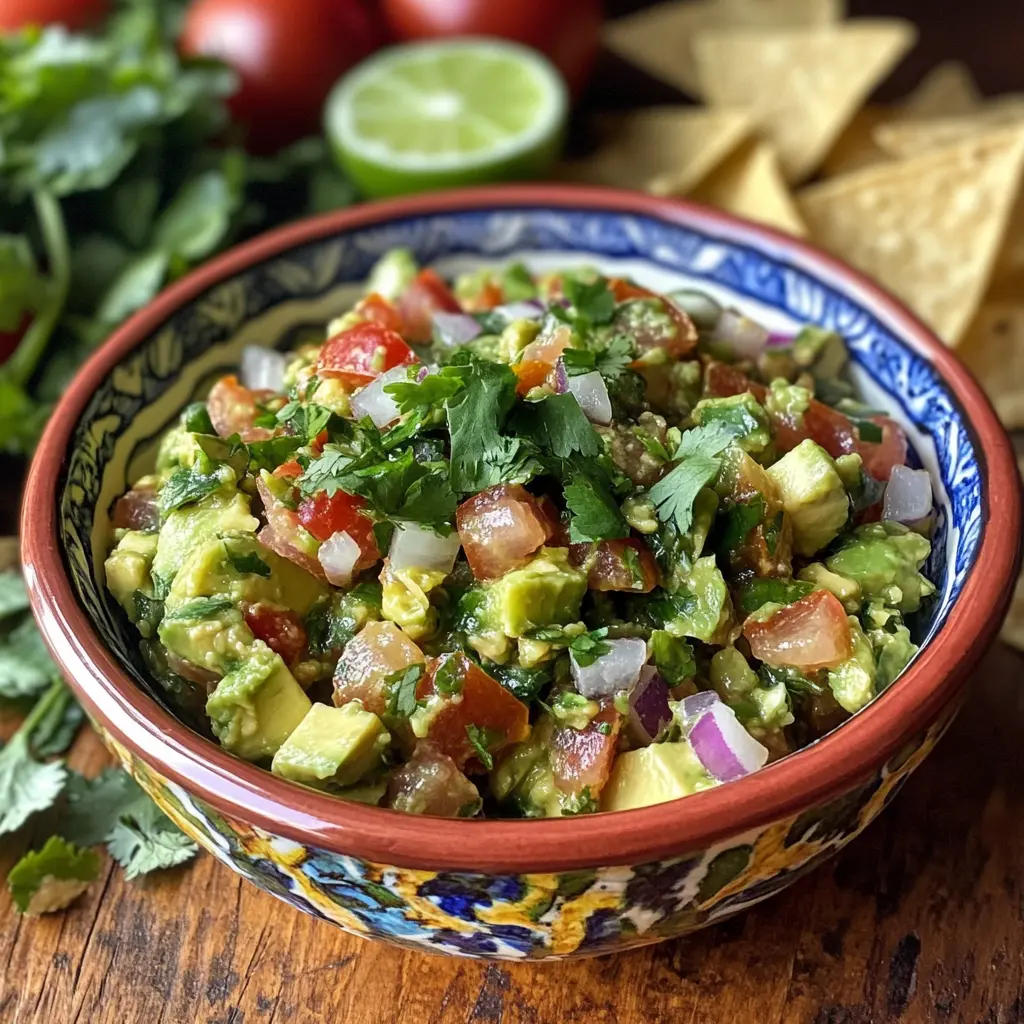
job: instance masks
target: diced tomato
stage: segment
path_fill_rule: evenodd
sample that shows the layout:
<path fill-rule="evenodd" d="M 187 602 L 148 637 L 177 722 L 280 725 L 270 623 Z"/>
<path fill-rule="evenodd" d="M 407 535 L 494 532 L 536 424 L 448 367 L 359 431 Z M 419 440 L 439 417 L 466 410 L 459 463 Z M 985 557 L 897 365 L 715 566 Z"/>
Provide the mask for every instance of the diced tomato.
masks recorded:
<path fill-rule="evenodd" d="M 379 324 L 391 331 L 401 333 L 403 327 L 401 317 L 395 305 L 378 293 L 374 292 L 361 299 L 355 306 L 353 312 L 367 320 Z"/>
<path fill-rule="evenodd" d="M 521 362 L 538 362 L 546 364 L 549 370 L 554 366 L 559 358 L 572 341 L 572 333 L 569 327 L 565 325 L 559 325 L 548 333 L 543 333 L 527 345 L 523 351 Z"/>
<path fill-rule="evenodd" d="M 512 366 L 514 372 L 517 378 L 516 393 L 521 396 L 528 394 L 533 388 L 542 386 L 553 368 L 551 364 L 537 360 L 524 360 Z"/>
<path fill-rule="evenodd" d="M 207 409 L 214 428 L 220 437 L 229 437 L 236 433 L 246 442 L 264 440 L 274 436 L 274 430 L 255 426 L 254 422 L 261 412 L 256 403 L 274 396 L 273 391 L 254 391 L 240 384 L 234 374 L 219 380 L 212 388 L 207 400 Z"/>
<path fill-rule="evenodd" d="M 461 312 L 461 308 L 448 286 L 435 271 L 428 268 L 420 271 L 398 300 L 398 308 L 406 338 L 415 343 L 426 343 L 431 340 L 433 329 L 433 313 L 438 312 Z"/>
<path fill-rule="evenodd" d="M 115 502 L 111 520 L 113 528 L 146 531 L 157 530 L 161 524 L 156 491 L 150 487 L 137 487 L 129 491 Z"/>
<path fill-rule="evenodd" d="M 282 657 L 286 664 L 291 665 L 301 657 L 306 649 L 307 641 L 307 633 L 299 616 L 294 611 L 277 609 L 261 602 L 243 605 L 243 618 L 253 635 Z"/>
<path fill-rule="evenodd" d="M 620 303 L 639 298 L 652 298 L 660 301 L 676 325 L 676 336 L 663 343 L 669 355 L 678 358 L 691 352 L 697 346 L 698 332 L 691 318 L 668 298 L 657 293 L 622 279 L 613 278 L 608 280 L 608 285 L 616 301 Z"/>
<path fill-rule="evenodd" d="M 421 680 L 417 690 L 417 698 L 426 698 L 436 695 L 443 700 L 442 706 L 431 716 L 428 737 L 463 770 L 468 764 L 470 772 L 482 769 L 467 728 L 474 725 L 492 755 L 509 744 L 523 741 L 529 733 L 528 708 L 504 687 L 480 668 L 461 651 L 442 655 L 433 661 L 427 675 Z"/>
<path fill-rule="evenodd" d="M 607 540 L 594 544 L 587 543 L 570 545 L 570 561 L 577 566 L 587 566 L 588 575 L 587 584 L 590 589 L 600 591 L 624 591 L 638 593 L 648 593 L 658 584 L 659 576 L 657 562 L 647 545 L 637 538 Z"/>
<path fill-rule="evenodd" d="M 316 369 L 321 376 L 337 378 L 353 386 L 361 386 L 371 382 L 382 373 L 395 367 L 416 362 L 417 357 L 398 333 L 378 323 L 366 321 L 347 328 L 327 341 L 321 350 Z"/>
<path fill-rule="evenodd" d="M 504 300 L 504 295 L 501 287 L 494 279 L 488 279 L 476 294 L 468 298 L 463 298 L 462 307 L 465 312 L 472 313 L 488 311 L 502 304 Z"/>
<path fill-rule="evenodd" d="M 530 558 L 549 538 L 551 527 L 537 500 L 520 485 L 503 484 L 489 488 L 462 503 L 456 512 L 456 524 L 465 554 L 475 577 L 479 579 L 492 579 L 526 564 Z"/>
<path fill-rule="evenodd" d="M 557 727 L 552 738 L 551 761 L 556 786 L 564 793 L 578 794 L 587 787 L 592 797 L 597 798 L 609 778 L 614 760 L 623 718 L 610 699 L 606 699 L 598 713 L 585 729 L 579 730 L 566 726 Z"/>
<path fill-rule="evenodd" d="M 726 397 L 751 392 L 759 402 L 764 402 L 767 391 L 765 386 L 752 380 L 739 370 L 726 363 L 711 361 L 705 368 L 704 394 L 708 397 Z"/>
<path fill-rule="evenodd" d="M 374 535 L 372 522 L 359 511 L 365 507 L 365 501 L 357 496 L 352 496 L 340 490 L 330 497 L 324 491 L 300 501 L 297 511 L 298 520 L 305 529 L 320 541 L 326 541 L 335 533 L 345 531 L 359 545 L 361 553 L 354 571 L 359 572 L 375 564 L 381 557 Z"/>
<path fill-rule="evenodd" d="M 304 529 L 299 521 L 297 513 L 275 497 L 261 478 L 257 476 L 256 483 L 258 492 L 263 503 L 267 524 L 258 534 L 257 538 L 264 546 L 308 571 L 319 579 L 326 580 L 326 575 L 318 559 L 298 545 Z"/>
<path fill-rule="evenodd" d="M 220 680 L 220 676 L 213 672 L 178 656 L 167 650 L 166 655 L 167 664 L 171 671 L 185 679 L 202 687 L 209 693 L 216 687 Z"/>
<path fill-rule="evenodd" d="M 346 645 L 336 667 L 334 678 L 334 704 L 340 706 L 358 698 L 367 710 L 379 715 L 386 712 L 390 695 L 386 682 L 388 677 L 415 664 L 424 664 L 425 659 L 421 650 L 400 628 L 390 621 L 371 621 Z"/>
<path fill-rule="evenodd" d="M 877 480 L 886 481 L 890 478 L 893 468 L 898 465 L 905 465 L 908 449 L 907 437 L 900 425 L 888 417 L 878 416 L 870 420 L 882 429 L 883 437 L 881 442 L 858 441 L 856 449 L 861 456 L 864 464 L 865 471 Z"/>
<path fill-rule="evenodd" d="M 789 666 L 808 671 L 834 667 L 850 657 L 852 648 L 851 630 L 846 613 L 838 599 L 828 591 L 816 591 L 781 609 L 761 623 L 751 616 L 745 621 L 743 630 L 754 656 L 762 661 L 775 666 Z"/>
<path fill-rule="evenodd" d="M 471 815 L 479 809 L 480 801 L 479 791 L 459 769 L 453 760 L 428 741 L 419 741 L 409 761 L 394 770 L 390 776 L 387 793 L 387 806 L 405 812 L 452 818 Z"/>

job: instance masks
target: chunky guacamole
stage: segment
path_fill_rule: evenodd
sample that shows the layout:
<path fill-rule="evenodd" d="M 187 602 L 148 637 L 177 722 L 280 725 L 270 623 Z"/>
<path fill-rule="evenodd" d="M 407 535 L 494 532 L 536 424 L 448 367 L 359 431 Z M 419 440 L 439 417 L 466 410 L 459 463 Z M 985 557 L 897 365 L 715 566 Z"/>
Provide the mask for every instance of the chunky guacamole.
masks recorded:
<path fill-rule="evenodd" d="M 916 652 L 906 620 L 936 589 L 920 572 L 930 552 L 932 493 L 927 473 L 907 467 L 907 439 L 895 420 L 859 401 L 846 376 L 847 350 L 840 335 L 812 326 L 782 337 L 698 290 L 659 295 L 637 283 L 579 268 L 537 276 L 520 263 L 445 280 L 400 249 L 379 261 L 359 302 L 327 327 L 326 340 L 287 354 L 247 348 L 239 373 L 221 378 L 163 439 L 154 470 L 115 503 L 106 585 L 140 634 L 145 661 L 187 718 L 230 751 L 292 781 L 371 804 L 440 816 L 556 816 L 635 807 L 681 797 L 743 777 L 831 730 L 889 686 Z"/>

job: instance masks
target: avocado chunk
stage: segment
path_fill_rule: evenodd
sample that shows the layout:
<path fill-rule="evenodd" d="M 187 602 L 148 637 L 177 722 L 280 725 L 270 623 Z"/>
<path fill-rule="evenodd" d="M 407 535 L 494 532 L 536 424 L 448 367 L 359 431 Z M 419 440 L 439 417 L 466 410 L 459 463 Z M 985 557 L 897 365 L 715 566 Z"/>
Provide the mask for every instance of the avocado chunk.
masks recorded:
<path fill-rule="evenodd" d="M 158 628 L 159 639 L 166 649 L 177 657 L 216 674 L 223 674 L 249 655 L 255 641 L 253 635 L 244 622 L 242 614 L 227 597 L 212 598 L 202 597 L 181 604 L 171 609 L 167 608 Z"/>
<path fill-rule="evenodd" d="M 392 738 L 377 715 L 363 709 L 357 700 L 340 707 L 314 703 L 306 715 L 274 755 L 271 771 L 281 777 L 318 788 L 353 786 L 383 763 L 383 755 Z"/>
<path fill-rule="evenodd" d="M 884 607 L 878 600 L 869 603 L 864 613 L 864 622 L 866 633 L 874 654 L 876 666 L 876 691 L 881 692 L 894 681 L 906 667 L 918 649 L 911 639 L 909 631 L 905 626 L 898 611 Z"/>
<path fill-rule="evenodd" d="M 366 294 L 376 293 L 391 301 L 397 300 L 417 275 L 420 268 L 411 250 L 404 248 L 395 248 L 384 254 L 376 263 L 371 270 L 365 286 Z"/>
<path fill-rule="evenodd" d="M 550 748 L 554 725 L 550 715 L 544 714 L 537 720 L 528 739 L 507 748 L 489 778 L 490 792 L 498 802 L 514 804 L 524 817 L 559 817 L 562 813 L 560 792 L 556 786 L 548 752 Z"/>
<path fill-rule="evenodd" d="M 687 569 L 682 570 L 676 574 L 677 589 L 671 598 L 674 615 L 663 623 L 665 630 L 677 637 L 687 636 L 706 642 L 710 642 L 730 624 L 732 607 L 725 581 L 713 554 L 698 559 Z"/>
<path fill-rule="evenodd" d="M 923 599 L 935 593 L 935 586 L 919 572 L 931 551 L 928 540 L 903 525 L 893 522 L 882 522 L 859 526 L 825 562 L 828 570 L 857 582 L 867 598 L 876 598 L 903 613 L 917 611 Z"/>
<path fill-rule="evenodd" d="M 136 590 L 151 594 L 152 586 L 150 572 L 157 547 L 158 537 L 156 533 L 137 531 L 126 531 L 104 563 L 107 588 L 134 621 Z"/>
<path fill-rule="evenodd" d="M 765 407 L 770 416 L 782 419 L 796 427 L 802 426 L 804 413 L 808 410 L 812 395 L 808 389 L 798 385 L 790 384 L 783 378 L 775 378 L 771 383 L 766 394 Z"/>
<path fill-rule="evenodd" d="M 851 656 L 835 668 L 828 670 L 828 681 L 834 697 L 841 707 L 852 714 L 868 704 L 875 695 L 875 685 L 876 669 L 873 650 L 858 621 L 854 616 L 849 616 L 852 642 Z"/>
<path fill-rule="evenodd" d="M 755 735 L 761 736 L 771 731 L 778 730 L 793 723 L 794 719 L 785 685 L 764 685 L 741 652 L 731 645 L 716 652 L 710 663 L 709 674 L 712 685 L 723 701 L 733 709 L 739 721 Z"/>
<path fill-rule="evenodd" d="M 223 677 L 207 701 L 206 709 L 213 731 L 225 749 L 247 760 L 256 761 L 273 757 L 310 711 L 311 702 L 289 671 L 280 656 L 260 641 L 255 641 L 247 657 Z"/>
<path fill-rule="evenodd" d="M 620 754 L 616 760 L 611 775 L 601 794 L 601 811 L 617 811 L 647 806 L 685 797 L 717 785 L 700 762 L 686 739 L 674 742 L 661 743 Z"/>
<path fill-rule="evenodd" d="M 832 460 L 826 451 L 810 439 L 806 439 L 769 468 L 768 473 L 778 486 L 785 511 L 790 515 L 793 528 L 793 543 L 795 552 L 808 557 L 829 544 L 845 526 L 849 512 L 849 499 Z"/>
<path fill-rule="evenodd" d="M 835 379 L 843 372 L 848 360 L 848 355 L 845 342 L 838 333 L 812 325 L 807 325 L 801 329 L 793 341 L 792 352 L 793 357 L 798 366 L 810 370 L 816 380 Z"/>
<path fill-rule="evenodd" d="M 698 425 L 720 424 L 734 434 L 733 443 L 745 451 L 758 454 L 766 449 L 771 440 L 766 413 L 753 394 L 747 392 L 723 398 L 709 398 L 700 400 L 693 411 L 693 419 Z"/>
<path fill-rule="evenodd" d="M 411 568 L 399 571 L 392 570 L 389 562 L 385 562 L 380 578 L 382 589 L 381 611 L 384 618 L 398 625 L 413 640 L 427 639 L 436 632 L 438 621 L 437 611 L 431 606 L 429 593 L 442 583 L 446 575 L 443 571 Z"/>
<path fill-rule="evenodd" d="M 537 336 L 540 330 L 540 324 L 535 321 L 520 319 L 513 321 L 506 326 L 499 337 L 497 352 L 499 360 L 510 364 L 516 362 L 523 351 Z"/>
<path fill-rule="evenodd" d="M 862 594 L 860 585 L 854 580 L 830 571 L 822 562 L 814 562 L 803 567 L 798 574 L 799 580 L 812 584 L 813 588 L 829 591 L 840 601 L 848 612 L 855 612 L 859 609 Z"/>

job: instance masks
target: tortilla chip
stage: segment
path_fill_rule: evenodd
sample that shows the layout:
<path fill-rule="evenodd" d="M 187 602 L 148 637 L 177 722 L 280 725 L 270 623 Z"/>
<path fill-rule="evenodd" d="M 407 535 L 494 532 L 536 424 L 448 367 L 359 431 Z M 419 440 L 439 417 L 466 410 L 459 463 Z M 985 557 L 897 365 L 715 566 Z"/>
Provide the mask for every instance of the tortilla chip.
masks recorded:
<path fill-rule="evenodd" d="M 1016 301 L 986 304 L 978 314 L 959 347 L 959 354 L 981 383 L 1005 426 L 1010 429 L 1024 428 L 1024 298 Z"/>
<path fill-rule="evenodd" d="M 725 14 L 725 22 L 730 25 L 750 27 L 780 27 L 819 26 L 833 24 L 842 21 L 845 16 L 846 0 L 718 0 L 718 4 Z"/>
<path fill-rule="evenodd" d="M 803 180 L 819 166 L 842 131 L 870 93 L 885 78 L 917 38 L 912 24 L 896 19 L 863 19 L 829 27 L 768 30 L 704 30 L 692 41 L 701 90 L 711 105 L 749 109 L 757 127 L 776 145 L 785 177 L 792 182 Z"/>
<path fill-rule="evenodd" d="M 868 105 L 857 112 L 833 145 L 821 168 L 824 177 L 833 177 L 854 171 L 873 164 L 889 160 L 889 155 L 878 146 L 873 137 L 874 128 L 886 122 L 893 116 L 887 108 Z"/>
<path fill-rule="evenodd" d="M 985 135 L 908 160 L 876 166 L 808 188 L 798 196 L 798 206 L 814 240 L 872 276 L 907 303 L 949 344 L 956 344 L 976 312 L 986 291 L 1020 185 L 1024 153 L 1024 131 L 1014 130 Z"/>
<path fill-rule="evenodd" d="M 899 116 L 914 119 L 937 117 L 953 117 L 971 113 L 983 103 L 983 97 L 970 69 L 963 61 L 949 60 L 938 65 L 925 76 L 917 87 L 900 105 Z"/>
<path fill-rule="evenodd" d="M 565 166 L 564 173 L 572 180 L 618 187 L 643 189 L 658 195 L 679 196 L 691 190 L 750 134 L 751 122 L 743 112 L 687 107 L 663 107 L 639 110 L 605 119 L 603 123 L 609 142 L 591 157 Z"/>
<path fill-rule="evenodd" d="M 804 236 L 807 232 L 780 170 L 776 153 L 770 144 L 760 141 L 752 141 L 744 145 L 712 172 L 691 194 L 692 198 L 745 218 L 770 226 L 797 236 Z"/>
<path fill-rule="evenodd" d="M 1000 637 L 1003 641 L 1020 650 L 1024 650 L 1024 574 L 1019 579 L 1005 620 L 1001 632 Z M 1024 456 L 1018 456 L 1018 470 L 1024 477 Z"/>

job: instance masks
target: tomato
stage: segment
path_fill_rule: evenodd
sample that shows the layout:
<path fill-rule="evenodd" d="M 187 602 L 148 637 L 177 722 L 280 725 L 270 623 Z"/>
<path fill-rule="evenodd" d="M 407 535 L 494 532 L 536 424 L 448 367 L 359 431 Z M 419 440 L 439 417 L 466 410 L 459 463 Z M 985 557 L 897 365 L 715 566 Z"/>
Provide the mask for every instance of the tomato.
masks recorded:
<path fill-rule="evenodd" d="M 409 761 L 394 770 L 390 776 L 387 793 L 387 806 L 404 812 L 446 817 L 465 817 L 476 813 L 480 806 L 480 793 L 473 784 L 459 769 L 453 760 L 428 741 L 420 741 Z"/>
<path fill-rule="evenodd" d="M 358 572 L 375 564 L 381 557 L 374 535 L 372 522 L 359 511 L 366 506 L 364 500 L 339 490 L 329 497 L 326 492 L 321 492 L 300 502 L 297 511 L 298 520 L 305 529 L 320 541 L 326 541 L 335 533 L 345 531 L 359 546 L 361 553 L 353 571 Z"/>
<path fill-rule="evenodd" d="M 369 383 L 386 370 L 417 361 L 417 357 L 397 332 L 374 322 L 363 322 L 350 327 L 327 340 L 320 353 L 317 366 L 320 376 L 338 378 L 350 384 L 360 386 Z"/>
<path fill-rule="evenodd" d="M 69 31 L 80 31 L 98 22 L 107 15 L 111 6 L 110 0 L 0 0 L 0 33 L 17 30 L 29 25 L 63 24 Z"/>
<path fill-rule="evenodd" d="M 465 554 L 476 579 L 498 578 L 508 571 L 525 565 L 531 557 L 551 536 L 552 527 L 536 499 L 520 485 L 498 485 L 487 489 L 462 503 L 456 511 L 456 524 Z"/>
<path fill-rule="evenodd" d="M 374 292 L 360 300 L 355 306 L 353 312 L 367 320 L 379 324 L 391 331 L 400 333 L 403 327 L 401 317 L 395 305 L 378 293 Z"/>
<path fill-rule="evenodd" d="M 726 397 L 751 392 L 761 404 L 765 401 L 767 390 L 765 386 L 753 381 L 739 370 L 726 363 L 711 361 L 705 368 L 704 394 L 708 397 Z"/>
<path fill-rule="evenodd" d="M 193 0 L 186 12 L 179 44 L 183 55 L 220 58 L 237 72 L 241 85 L 228 102 L 233 118 L 247 126 L 250 147 L 266 153 L 307 134 L 319 133 L 322 107 L 327 93 L 340 76 L 384 41 L 372 10 L 359 0 Z"/>
<path fill-rule="evenodd" d="M 289 665 L 298 660 L 306 650 L 307 634 L 300 617 L 293 611 L 276 609 L 260 602 L 244 605 L 242 609 L 244 621 L 256 638 L 263 641 Z"/>
<path fill-rule="evenodd" d="M 448 286 L 434 270 L 427 268 L 420 271 L 398 300 L 398 310 L 403 326 L 403 335 L 412 342 L 424 344 L 430 342 L 433 334 L 433 313 L 438 312 L 462 312 L 461 307 Z"/>
<path fill-rule="evenodd" d="M 470 298 L 463 298 L 462 307 L 466 313 L 475 313 L 491 310 L 503 303 L 504 295 L 502 288 L 497 282 L 492 279 L 485 282 L 477 293 Z"/>
<path fill-rule="evenodd" d="M 221 677 L 211 671 L 179 657 L 170 651 L 166 651 L 166 658 L 168 667 L 171 671 L 185 679 L 202 687 L 209 693 L 215 689 Z"/>
<path fill-rule="evenodd" d="M 275 497 L 261 478 L 256 477 L 256 486 L 264 507 L 267 524 L 257 535 L 257 539 L 266 547 L 303 568 L 319 579 L 326 580 L 326 574 L 318 559 L 307 551 L 303 541 L 306 532 L 299 521 L 297 513 Z"/>
<path fill-rule="evenodd" d="M 790 605 L 783 607 L 762 623 L 751 617 L 744 622 L 743 630 L 754 656 L 762 661 L 775 666 L 788 666 L 807 671 L 834 667 L 851 656 L 852 636 L 846 613 L 838 599 L 827 590 L 813 592 Z"/>
<path fill-rule="evenodd" d="M 890 477 L 893 468 L 897 465 L 905 465 L 908 448 L 907 437 L 900 425 L 888 417 L 874 417 L 870 420 L 882 429 L 883 436 L 880 442 L 857 441 L 856 451 L 861 455 L 866 472 L 876 479 L 882 481 L 887 481 Z"/>
<path fill-rule="evenodd" d="M 493 754 L 507 745 L 524 740 L 529 733 L 528 708 L 460 651 L 443 655 L 434 660 L 427 675 L 421 680 L 417 689 L 417 698 L 441 697 L 442 704 L 431 717 L 428 737 L 463 770 L 468 763 L 471 769 L 479 771 L 481 766 L 467 729 L 470 725 L 477 726 L 489 752 Z"/>
<path fill-rule="evenodd" d="M 110 524 L 117 529 L 123 528 L 132 530 L 153 531 L 159 529 L 160 517 L 156 491 L 151 487 L 137 487 L 129 491 L 115 502 Z"/>
<path fill-rule="evenodd" d="M 602 541 L 596 544 L 570 544 L 570 561 L 577 566 L 588 566 L 587 584 L 589 589 L 600 591 L 624 591 L 636 593 L 648 593 L 657 585 L 659 578 L 657 563 L 649 548 L 640 539 L 632 538 Z"/>
<path fill-rule="evenodd" d="M 386 713 L 390 693 L 385 681 L 388 677 L 415 664 L 424 664 L 425 658 L 418 646 L 391 621 L 371 621 L 347 644 L 337 664 L 334 677 L 334 704 L 340 706 L 358 698 L 367 710 L 379 715 Z"/>
<path fill-rule="evenodd" d="M 601 0 L 520 0 L 514 3 L 502 3 L 495 0 L 383 0 L 383 10 L 387 21 L 398 38 L 404 40 L 457 35 L 481 35 L 502 37 L 536 48 L 548 56 L 564 75 L 573 95 L 577 97 L 584 91 L 600 47 L 600 32 L 603 20 Z"/>
<path fill-rule="evenodd" d="M 555 784 L 561 792 L 577 794 L 587 787 L 592 797 L 597 798 L 609 778 L 614 760 L 623 718 L 610 699 L 606 699 L 601 709 L 584 730 L 580 730 L 565 726 L 556 727 L 551 744 L 551 760 Z"/>
<path fill-rule="evenodd" d="M 212 388 L 207 400 L 207 407 L 211 422 L 219 436 L 228 437 L 236 433 L 246 442 L 264 440 L 274 436 L 274 431 L 267 428 L 254 426 L 254 421 L 261 414 L 257 402 L 275 395 L 270 391 L 254 391 L 240 384 L 234 374 L 219 380 Z"/>
<path fill-rule="evenodd" d="M 559 325 L 549 333 L 542 333 L 525 347 L 522 353 L 521 362 L 531 362 L 536 361 L 545 364 L 549 370 L 555 365 L 565 349 L 569 347 L 572 341 L 572 331 L 567 325 Z"/>
<path fill-rule="evenodd" d="M 519 396 L 527 395 L 533 388 L 543 385 L 553 367 L 548 363 L 533 359 L 529 360 L 522 360 L 511 367 L 517 378 L 516 391 Z"/>
<path fill-rule="evenodd" d="M 282 464 L 275 469 L 272 474 L 274 477 L 290 479 L 295 478 L 301 475 L 303 471 L 302 467 L 298 462 L 293 460 Z"/>

